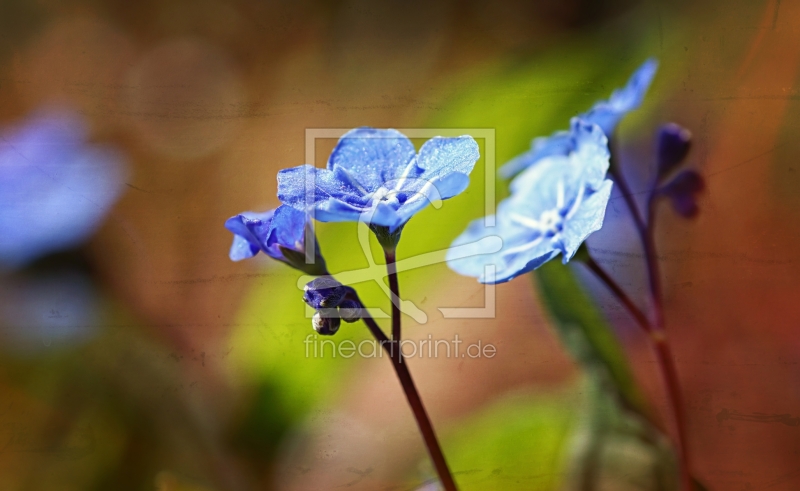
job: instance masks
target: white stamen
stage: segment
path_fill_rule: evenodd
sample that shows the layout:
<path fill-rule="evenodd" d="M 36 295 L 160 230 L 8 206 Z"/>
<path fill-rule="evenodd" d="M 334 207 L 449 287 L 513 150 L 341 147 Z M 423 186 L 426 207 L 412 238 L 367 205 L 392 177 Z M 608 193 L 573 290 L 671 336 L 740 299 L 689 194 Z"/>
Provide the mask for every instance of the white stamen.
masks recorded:
<path fill-rule="evenodd" d="M 532 218 L 521 215 L 513 212 L 510 216 L 511 220 L 519 224 L 535 230 L 541 231 L 542 227 L 540 223 L 536 220 Z"/>
<path fill-rule="evenodd" d="M 511 254 L 525 251 L 534 247 L 541 243 L 543 240 L 543 236 L 541 236 L 536 239 L 530 242 L 504 251 L 504 254 Z"/>
<path fill-rule="evenodd" d="M 571 219 L 577 211 L 582 201 L 584 194 L 585 190 L 585 186 L 581 185 L 579 189 L 579 193 L 574 202 L 564 219 L 565 221 Z"/>
<path fill-rule="evenodd" d="M 565 193 L 565 188 L 563 180 L 559 180 L 557 184 L 557 203 L 556 205 L 559 209 L 564 207 Z"/>

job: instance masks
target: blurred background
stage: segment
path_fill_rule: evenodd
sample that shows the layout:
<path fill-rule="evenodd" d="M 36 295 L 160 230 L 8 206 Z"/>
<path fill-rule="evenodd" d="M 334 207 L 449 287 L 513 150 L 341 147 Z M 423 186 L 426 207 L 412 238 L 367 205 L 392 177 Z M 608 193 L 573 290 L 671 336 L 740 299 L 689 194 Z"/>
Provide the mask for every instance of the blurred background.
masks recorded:
<path fill-rule="evenodd" d="M 800 148 L 797 144 L 800 48 L 800 1 L 547 0 L 542 2 L 457 0 L 438 2 L 187 0 L 102 1 L 4 0 L 0 6 L 0 390 L 0 488 L 27 490 L 235 490 L 416 489 L 433 476 L 420 437 L 386 359 L 306 358 L 303 340 L 311 331 L 296 284 L 298 273 L 264 258 L 233 264 L 227 254 L 232 236 L 221 225 L 238 212 L 276 207 L 276 171 L 304 163 L 306 128 L 395 127 L 495 129 L 494 159 L 500 164 L 528 148 L 531 138 L 566 128 L 569 118 L 610 94 L 648 57 L 660 59 L 660 71 L 642 107 L 623 121 L 616 138 L 635 191 L 651 176 L 655 132 L 661 122 L 675 121 L 695 135 L 689 163 L 707 179 L 698 218 L 686 222 L 664 207 L 657 234 L 666 292 L 667 323 L 684 389 L 695 472 L 710 490 L 793 490 L 800 486 L 800 340 L 798 336 L 800 268 L 793 255 L 800 232 Z M 401 288 L 430 318 L 424 326 L 405 320 L 408 337 L 477 340 L 497 346 L 493 359 L 415 359 L 409 364 L 463 490 L 572 490 L 570 458 L 588 419 L 584 379 L 555 336 L 531 282 L 523 278 L 498 287 L 496 319 L 443 319 L 437 307 L 482 306 L 483 287 L 438 265 L 401 274 Z M 485 158 L 479 160 L 469 192 L 415 218 L 404 231 L 399 257 L 445 248 L 470 220 L 483 214 Z M 624 203 L 616 195 L 609 206 L 607 226 L 589 241 L 600 261 L 645 305 L 640 252 L 628 231 Z M 649 346 L 614 300 L 586 276 L 586 286 L 628 350 L 633 369 L 656 411 L 666 418 L 664 397 Z M 657 489 L 648 478 L 648 456 L 624 448 L 608 459 L 595 489 Z M 322 248 L 333 272 L 367 265 L 350 224 L 324 225 L 318 228 Z M 339 339 L 368 339 L 367 330 L 360 323 L 342 326 Z M 316 141 L 316 165 L 322 165 L 335 141 Z M 364 285 L 363 294 L 373 303 L 388 302 L 375 285 Z"/>

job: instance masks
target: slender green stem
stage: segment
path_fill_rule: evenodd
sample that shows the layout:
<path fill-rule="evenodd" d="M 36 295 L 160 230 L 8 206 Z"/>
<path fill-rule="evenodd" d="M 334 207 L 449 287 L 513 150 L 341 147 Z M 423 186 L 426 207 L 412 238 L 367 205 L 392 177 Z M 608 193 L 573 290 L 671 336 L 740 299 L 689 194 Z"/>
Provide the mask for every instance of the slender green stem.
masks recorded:
<path fill-rule="evenodd" d="M 404 392 L 440 481 L 446 491 L 457 491 L 457 487 L 448 466 L 432 424 L 416 387 L 414 383 L 400 348 L 399 339 L 390 340 L 372 317 L 368 315 L 362 303 L 358 300 L 363 313 L 362 319 L 372 334 L 388 354 Z"/>

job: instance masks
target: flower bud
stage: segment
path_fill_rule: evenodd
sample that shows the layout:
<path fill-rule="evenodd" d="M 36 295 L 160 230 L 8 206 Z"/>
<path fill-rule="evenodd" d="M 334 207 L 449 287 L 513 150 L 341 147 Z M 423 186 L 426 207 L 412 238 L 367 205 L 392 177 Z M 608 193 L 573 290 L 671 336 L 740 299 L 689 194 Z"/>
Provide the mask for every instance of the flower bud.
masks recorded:
<path fill-rule="evenodd" d="M 697 196 L 705 187 L 704 181 L 700 175 L 696 172 L 691 170 L 686 170 L 681 172 L 661 189 L 661 193 L 667 196 L 671 201 L 674 210 L 680 215 L 686 218 L 691 218 L 697 215 L 699 209 L 697 203 Z"/>
<path fill-rule="evenodd" d="M 680 164 L 685 158 L 688 153 L 691 146 L 691 135 L 690 131 L 674 123 L 667 123 L 661 127 L 659 131 L 658 152 L 657 158 L 658 174 L 660 178 L 664 177 Z"/>
<path fill-rule="evenodd" d="M 345 299 L 340 303 L 339 308 L 339 315 L 343 321 L 350 323 L 358 321 L 361 317 L 360 316 L 361 305 L 357 301 L 350 299 Z"/>
<path fill-rule="evenodd" d="M 329 317 L 325 316 L 319 311 L 314 314 L 312 321 L 312 325 L 314 330 L 321 335 L 334 335 L 339 329 L 341 322 L 340 317 Z"/>
<path fill-rule="evenodd" d="M 304 301 L 310 306 L 316 310 L 324 308 L 334 308 L 338 306 L 348 291 L 347 288 L 330 276 L 323 276 L 310 281 L 304 288 Z"/>

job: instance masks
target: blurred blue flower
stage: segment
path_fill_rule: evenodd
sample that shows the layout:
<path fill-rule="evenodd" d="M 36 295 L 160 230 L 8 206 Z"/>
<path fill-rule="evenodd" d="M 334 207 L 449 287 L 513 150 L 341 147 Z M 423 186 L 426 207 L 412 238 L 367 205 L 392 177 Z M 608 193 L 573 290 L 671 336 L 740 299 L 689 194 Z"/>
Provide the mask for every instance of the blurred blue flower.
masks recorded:
<path fill-rule="evenodd" d="M 609 165 L 609 155 L 606 138 L 598 126 L 576 120 L 572 123 L 576 148 L 566 155 L 552 155 L 545 158 L 516 178 L 511 184 L 512 195 L 498 205 L 494 227 L 487 227 L 483 218 L 475 220 L 452 244 L 453 248 L 460 246 L 457 252 L 452 248 L 448 253 L 448 265 L 459 274 L 476 277 L 483 283 L 501 283 L 537 268 L 561 253 L 565 264 L 573 256 L 587 237 L 602 226 L 612 183 L 604 177 Z M 487 243 L 477 241 L 490 236 L 499 236 L 503 241 L 503 246 L 498 252 L 492 253 L 485 249 Z M 494 266 L 494 273 L 485 271 L 487 266 Z"/>
<path fill-rule="evenodd" d="M 352 130 L 342 137 L 333 151 L 324 170 L 308 165 L 282 170 L 278 175 L 278 196 L 283 203 L 296 209 L 312 212 L 315 219 L 325 222 L 350 221 L 362 221 L 374 226 L 386 227 L 393 233 L 430 202 L 447 199 L 461 193 L 469 183 L 469 174 L 479 157 L 478 145 L 470 136 L 452 138 L 436 137 L 427 141 L 417 154 L 411 141 L 397 130 L 382 130 L 364 127 Z"/>
<path fill-rule="evenodd" d="M 650 58 L 632 75 L 626 86 L 620 89 L 616 89 L 608 100 L 597 102 L 588 112 L 581 114 L 576 118 L 598 125 L 607 136 L 611 136 L 620 120 L 629 112 L 636 109 L 640 106 L 656 72 L 658 64 L 656 60 Z M 510 178 L 544 158 L 553 155 L 566 155 L 574 149 L 574 140 L 570 131 L 558 131 L 547 137 L 537 137 L 532 142 L 530 150 L 514 158 L 499 169 L 500 176 L 506 179 Z"/>
<path fill-rule="evenodd" d="M 108 147 L 88 144 L 86 124 L 78 114 L 67 111 L 51 109 L 34 115 L 19 127 L 6 129 L 0 133 L 0 266 L 17 267 L 48 253 L 77 246 L 87 239 L 96 229 L 120 194 L 124 181 L 124 168 L 120 154 Z"/>
<path fill-rule="evenodd" d="M 313 275 L 326 274 L 326 267 L 315 238 L 315 259 L 313 265 L 305 261 L 306 237 L 313 236 L 305 213 L 284 205 L 263 213 L 245 212 L 230 218 L 225 222 L 225 227 L 235 235 L 229 254 L 230 260 L 237 261 L 255 256 L 260 251 L 275 259 L 286 263 L 295 268 Z"/>
<path fill-rule="evenodd" d="M 657 167 L 658 177 L 663 178 L 682 163 L 688 154 L 691 147 L 691 142 L 692 136 L 689 130 L 674 123 L 668 123 L 663 125 L 659 128 L 658 137 Z"/>
<path fill-rule="evenodd" d="M 697 171 L 689 170 L 685 170 L 678 173 L 673 179 L 657 190 L 659 194 L 669 198 L 675 211 L 684 218 L 692 218 L 696 217 L 699 211 L 698 200 L 698 196 L 705 188 L 705 184 L 703 179 Z"/>

